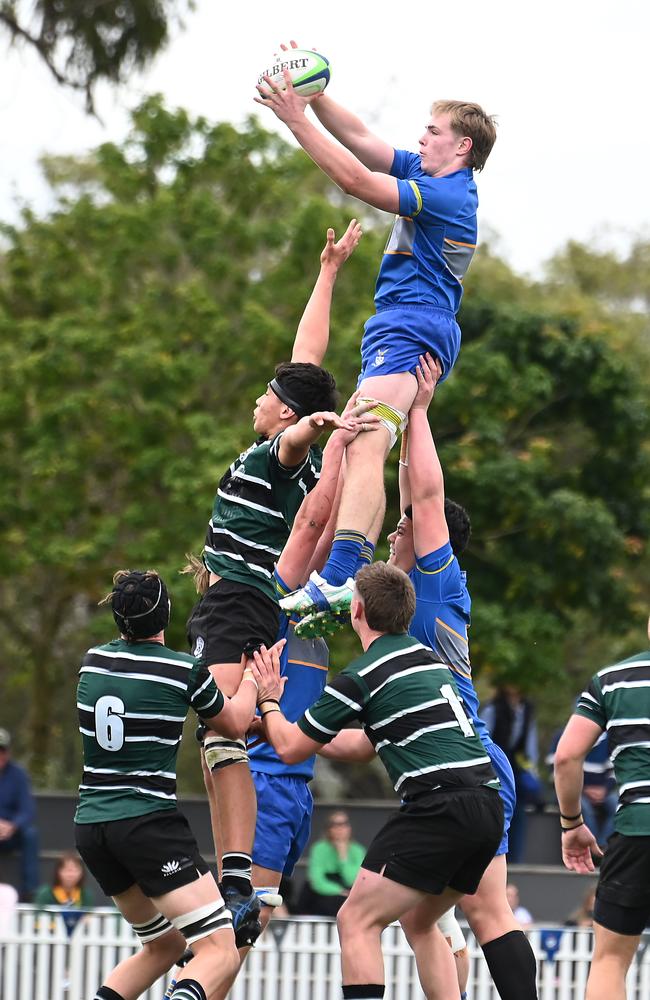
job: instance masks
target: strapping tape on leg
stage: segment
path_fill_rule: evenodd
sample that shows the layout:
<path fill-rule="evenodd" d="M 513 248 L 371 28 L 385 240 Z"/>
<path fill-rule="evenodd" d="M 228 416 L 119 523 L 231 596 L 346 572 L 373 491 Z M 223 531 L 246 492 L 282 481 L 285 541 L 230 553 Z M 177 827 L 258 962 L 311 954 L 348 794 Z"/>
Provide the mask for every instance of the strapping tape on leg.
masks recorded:
<path fill-rule="evenodd" d="M 407 425 L 408 419 L 406 414 L 388 404 L 376 400 L 376 405 L 367 412 L 377 416 L 384 427 L 389 431 L 390 437 L 390 447 L 392 448 L 396 442 L 399 433 L 403 432 Z M 359 397 L 356 404 L 369 402 L 373 401 L 371 397 Z"/>
<path fill-rule="evenodd" d="M 172 930 L 172 925 L 168 919 L 161 914 L 157 914 L 153 919 L 144 923 L 136 924 L 132 924 L 133 929 L 143 944 L 154 940 L 158 938 Z"/>
<path fill-rule="evenodd" d="M 189 947 L 199 939 L 207 936 L 217 930 L 227 928 L 232 928 L 232 920 L 230 912 L 223 903 L 212 902 L 172 920 L 173 926 L 183 934 Z"/>
<path fill-rule="evenodd" d="M 454 913 L 453 907 L 442 915 L 436 923 L 445 938 L 450 940 L 451 944 L 451 949 L 453 953 L 463 950 L 466 946 L 465 937 Z"/>
<path fill-rule="evenodd" d="M 233 764 L 248 763 L 249 759 L 244 739 L 233 740 L 217 735 L 212 735 L 203 740 L 203 750 L 206 763 L 211 772 Z"/>

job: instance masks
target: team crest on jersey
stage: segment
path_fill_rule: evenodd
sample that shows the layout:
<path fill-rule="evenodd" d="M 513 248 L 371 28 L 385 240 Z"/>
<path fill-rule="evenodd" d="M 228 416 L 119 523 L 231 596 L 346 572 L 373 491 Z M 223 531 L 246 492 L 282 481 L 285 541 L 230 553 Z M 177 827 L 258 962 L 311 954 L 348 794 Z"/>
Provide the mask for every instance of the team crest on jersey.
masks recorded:
<path fill-rule="evenodd" d="M 195 646 L 193 650 L 193 655 L 196 657 L 200 657 L 202 654 L 204 649 L 205 643 L 203 638 L 199 636 L 196 641 Z"/>
<path fill-rule="evenodd" d="M 385 359 L 386 349 L 381 349 L 377 351 L 377 353 L 374 362 L 374 366 L 377 367 L 382 365 L 385 363 Z"/>
<path fill-rule="evenodd" d="M 170 860 L 161 867 L 161 871 L 164 876 L 168 876 L 173 875 L 177 873 L 181 870 L 181 865 L 179 861 L 175 860 Z"/>

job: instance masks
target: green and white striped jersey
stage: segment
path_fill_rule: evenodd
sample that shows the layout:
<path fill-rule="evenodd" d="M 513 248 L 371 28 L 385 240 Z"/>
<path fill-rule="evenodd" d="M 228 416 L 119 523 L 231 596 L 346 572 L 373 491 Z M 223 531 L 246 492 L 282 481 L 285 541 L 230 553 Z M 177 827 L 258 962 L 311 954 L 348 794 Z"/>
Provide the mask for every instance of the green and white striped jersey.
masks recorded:
<path fill-rule="evenodd" d="M 586 690 L 581 694 L 575 713 L 593 721 L 607 732 L 608 747 L 619 792 L 619 802 L 614 820 L 615 831 L 630 836 L 650 836 L 650 649 L 603 669 L 593 676 Z"/>
<path fill-rule="evenodd" d="M 499 783 L 488 756 L 467 714 L 449 668 L 438 661 L 432 651 L 406 634 L 380 636 L 364 654 L 347 667 L 327 685 L 322 696 L 299 720 L 298 725 L 306 735 L 322 744 L 328 742 L 350 722 L 359 720 L 385 767 L 397 792 L 404 798 L 432 789 L 487 786 L 498 789 Z"/>
<path fill-rule="evenodd" d="M 85 654 L 80 671 L 77 693 L 79 727 L 83 742 L 84 766 L 75 823 L 93 823 L 129 818 L 176 806 L 176 760 L 185 720 L 190 706 L 201 717 L 210 718 L 222 711 L 224 700 L 204 662 L 155 642 L 128 643 L 121 638 L 107 644 L 92 648 Z"/>
<path fill-rule="evenodd" d="M 229 467 L 218 487 L 204 545 L 203 560 L 208 569 L 226 579 L 256 587 L 276 602 L 277 598 L 273 569 L 287 540 L 295 517 L 304 497 L 316 486 L 323 458 L 320 448 L 313 446 L 303 461 L 294 468 L 283 467 L 278 458 L 281 433 L 270 441 L 256 442 Z"/>

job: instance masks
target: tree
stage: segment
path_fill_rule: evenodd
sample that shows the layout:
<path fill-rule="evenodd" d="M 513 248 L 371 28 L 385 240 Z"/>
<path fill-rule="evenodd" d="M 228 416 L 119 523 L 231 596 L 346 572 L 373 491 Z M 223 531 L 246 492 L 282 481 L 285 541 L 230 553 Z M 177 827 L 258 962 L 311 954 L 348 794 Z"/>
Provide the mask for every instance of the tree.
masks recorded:
<path fill-rule="evenodd" d="M 5 250 L 0 260 L 0 627 L 3 676 L 8 678 L 0 706 L 0 724 L 11 724 L 39 783 L 74 785 L 79 771 L 74 694 L 78 661 L 85 647 L 112 634 L 110 615 L 96 607 L 117 567 L 155 567 L 167 577 L 174 605 L 170 643 L 184 649 L 184 622 L 194 601 L 189 580 L 175 576 L 188 550 L 200 551 L 216 483 L 230 460 L 251 441 L 251 411 L 276 362 L 288 357 L 298 319 L 313 281 L 326 227 L 342 228 L 359 207 L 333 197 L 328 182 L 303 154 L 250 120 L 241 128 L 192 118 L 152 97 L 134 111 L 132 133 L 123 145 L 106 144 L 84 159 L 52 158 L 43 163 L 57 206 L 45 219 L 25 209 L 19 225 L 3 227 Z M 627 311 L 556 281 L 532 283 L 512 273 L 487 247 L 472 266 L 461 317 L 465 340 L 456 372 L 438 391 L 431 416 L 450 495 L 469 507 L 475 532 L 465 560 L 474 602 L 472 654 L 480 684 L 514 677 L 566 706 L 593 664 L 594 639 L 622 651 L 650 589 L 644 564 L 648 532 L 648 407 L 641 352 L 629 334 Z M 369 230 L 337 282 L 328 365 L 339 376 L 343 395 L 355 386 L 361 326 L 372 310 L 372 288 L 385 236 L 385 221 Z M 355 637 L 346 634 L 332 646 L 335 670 L 358 653 Z M 397 517 L 395 453 L 387 474 L 390 526 Z M 201 787 L 190 740 L 185 742 L 184 782 Z"/>
<path fill-rule="evenodd" d="M 0 21 L 9 31 L 14 41 L 26 44 L 36 51 L 59 84 L 79 90 L 85 94 L 87 110 L 94 113 L 94 90 L 97 82 L 104 80 L 117 84 L 123 82 L 135 70 L 142 70 L 169 41 L 171 25 L 181 22 L 182 14 L 194 6 L 193 0 L 34 0 L 31 16 L 24 9 L 26 4 L 17 0 L 0 0 Z"/>
<path fill-rule="evenodd" d="M 58 196 L 58 206 L 46 220 L 25 212 L 21 225 L 4 229 L 8 247 L 0 271 L 0 445 L 4 490 L 0 499 L 0 645 L 12 666 L 11 684 L 24 721 L 23 737 L 39 780 L 60 772 L 60 752 L 76 754 L 74 699 L 75 667 L 84 644 L 113 632 L 110 616 L 92 611 L 118 567 L 155 565 L 168 579 L 177 604 L 171 639 L 184 647 L 183 623 L 192 603 L 190 583 L 175 578 L 189 547 L 200 551 L 217 481 L 234 456 L 250 443 L 253 401 L 273 373 L 274 363 L 289 356 L 296 324 L 315 273 L 328 224 L 342 232 L 348 217 L 324 198 L 325 183 L 298 153 L 251 121 L 241 131 L 165 110 L 158 99 L 147 100 L 134 114 L 133 134 L 121 149 L 108 143 L 87 160 L 48 160 L 45 171 Z M 366 302 L 358 294 L 359 274 L 372 272 L 368 244 L 339 279 L 337 314 L 348 308 L 350 324 L 370 309 L 371 285 L 367 283 Z"/>

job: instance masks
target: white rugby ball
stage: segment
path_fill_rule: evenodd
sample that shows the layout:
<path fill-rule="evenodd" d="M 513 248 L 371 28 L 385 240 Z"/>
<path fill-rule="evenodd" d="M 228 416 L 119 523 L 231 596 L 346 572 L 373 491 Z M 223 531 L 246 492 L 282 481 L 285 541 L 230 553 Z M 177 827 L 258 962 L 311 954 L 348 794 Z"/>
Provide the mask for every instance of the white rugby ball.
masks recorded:
<path fill-rule="evenodd" d="M 281 90 L 286 89 L 283 71 L 288 69 L 293 86 L 297 93 L 304 97 L 310 96 L 321 93 L 326 87 L 330 79 L 330 67 L 329 60 L 324 56 L 312 50 L 291 49 L 275 54 L 268 67 L 259 77 L 258 84 L 265 85 L 264 76 L 269 76 L 275 87 Z"/>

